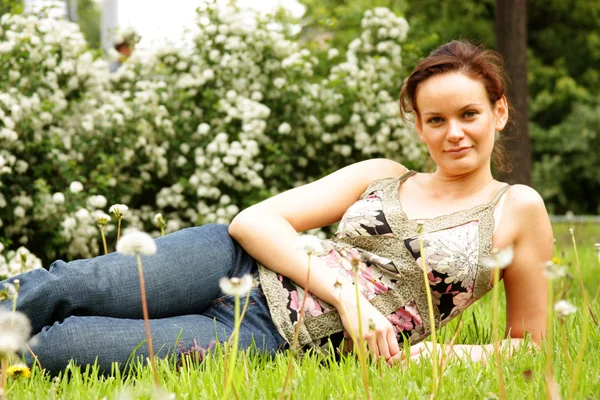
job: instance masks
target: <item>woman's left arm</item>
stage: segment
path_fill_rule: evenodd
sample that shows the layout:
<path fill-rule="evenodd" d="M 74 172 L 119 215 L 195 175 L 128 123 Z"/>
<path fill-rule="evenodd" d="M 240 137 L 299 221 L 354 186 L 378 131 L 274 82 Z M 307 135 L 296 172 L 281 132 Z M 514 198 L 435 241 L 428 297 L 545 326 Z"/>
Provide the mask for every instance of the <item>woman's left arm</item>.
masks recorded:
<path fill-rule="evenodd" d="M 513 214 L 511 219 L 519 229 L 515 232 L 514 249 L 514 258 L 512 264 L 503 271 L 503 277 L 506 296 L 506 338 L 523 339 L 527 333 L 531 335 L 531 339 L 539 346 L 546 332 L 546 325 L 548 305 L 548 282 L 543 272 L 543 263 L 552 259 L 553 245 L 554 240 L 550 221 L 542 197 L 534 190 L 524 185 L 514 185 L 509 192 L 511 196 L 507 199 Z"/>
<path fill-rule="evenodd" d="M 548 304 L 548 282 L 543 273 L 542 264 L 552 258 L 553 244 L 553 235 L 549 218 L 542 199 L 536 191 L 524 185 L 515 185 L 508 191 L 504 213 L 509 219 L 502 224 L 509 228 L 514 248 L 514 256 L 512 264 L 502 271 L 506 297 L 506 331 L 505 338 L 502 342 L 502 348 L 508 350 L 508 354 L 524 343 L 525 336 L 529 335 L 538 348 L 545 334 Z M 483 345 L 454 345 L 451 350 L 453 355 L 477 361 L 483 360 L 494 351 L 491 343 Z M 430 342 L 423 342 L 411 347 L 410 357 L 414 359 L 423 356 L 428 356 L 431 346 Z M 400 353 L 398 359 L 404 358 Z M 450 351 L 447 344 L 445 350 Z"/>

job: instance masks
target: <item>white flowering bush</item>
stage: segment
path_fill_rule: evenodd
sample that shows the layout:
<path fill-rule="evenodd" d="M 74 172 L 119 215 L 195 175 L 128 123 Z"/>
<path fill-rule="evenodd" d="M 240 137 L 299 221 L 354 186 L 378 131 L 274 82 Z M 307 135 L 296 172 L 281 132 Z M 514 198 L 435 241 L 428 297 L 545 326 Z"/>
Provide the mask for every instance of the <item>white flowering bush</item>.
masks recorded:
<path fill-rule="evenodd" d="M 27 246 L 46 262 L 56 257 L 88 257 L 99 254 L 98 216 L 105 216 L 108 204 L 123 203 L 131 207 L 124 220 L 125 226 L 152 229 L 157 211 L 166 219 L 166 232 L 208 222 L 227 223 L 242 209 L 271 195 L 312 180 L 348 164 L 371 157 L 388 157 L 415 168 L 421 163 L 422 149 L 398 116 L 397 94 L 403 80 L 401 46 L 408 29 L 406 21 L 383 8 L 365 12 L 362 35 L 353 42 L 344 55 L 332 50 L 330 74 L 325 80 L 314 75 L 318 58 L 278 30 L 269 20 L 242 15 L 234 7 L 220 8 L 209 4 L 200 9 L 192 49 L 169 48 L 156 51 L 148 60 L 128 59 L 115 74 L 109 74 L 106 62 L 94 60 L 75 24 L 30 16 L 3 16 L 0 22 L 0 70 L 4 77 L 0 98 L 0 241 L 12 248 Z M 114 219 L 105 230 L 111 240 L 116 238 Z"/>

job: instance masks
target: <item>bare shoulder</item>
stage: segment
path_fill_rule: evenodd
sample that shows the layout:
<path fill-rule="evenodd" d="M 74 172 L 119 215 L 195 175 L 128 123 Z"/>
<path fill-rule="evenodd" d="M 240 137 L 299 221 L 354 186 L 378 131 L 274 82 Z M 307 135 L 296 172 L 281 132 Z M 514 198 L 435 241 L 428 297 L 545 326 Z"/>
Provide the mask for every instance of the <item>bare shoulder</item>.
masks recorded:
<path fill-rule="evenodd" d="M 534 212 L 540 212 L 547 214 L 544 202 L 540 194 L 534 189 L 528 186 L 520 184 L 516 184 L 511 186 L 507 193 L 507 202 L 513 211 L 524 216 L 529 213 Z"/>
<path fill-rule="evenodd" d="M 534 189 L 525 185 L 517 184 L 512 186 L 507 193 L 506 206 L 512 216 L 511 220 L 514 221 L 519 228 L 519 236 L 526 234 L 536 234 L 540 236 L 547 236 L 552 237 L 551 225 L 544 201 L 540 194 Z"/>
<path fill-rule="evenodd" d="M 355 167 L 360 169 L 366 176 L 369 181 L 372 181 L 377 179 L 392 178 L 398 177 L 408 171 L 406 167 L 395 161 L 383 158 L 374 158 L 354 164 Z"/>

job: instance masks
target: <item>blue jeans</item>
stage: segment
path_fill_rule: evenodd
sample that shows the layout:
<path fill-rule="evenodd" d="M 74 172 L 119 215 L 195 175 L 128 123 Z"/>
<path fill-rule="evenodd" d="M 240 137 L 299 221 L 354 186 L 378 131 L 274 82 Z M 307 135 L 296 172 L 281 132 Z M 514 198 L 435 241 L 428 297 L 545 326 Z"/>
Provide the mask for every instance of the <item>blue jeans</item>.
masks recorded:
<path fill-rule="evenodd" d="M 71 359 L 82 365 L 97 362 L 103 371 L 110 371 L 111 363 L 118 362 L 122 368 L 136 347 L 136 356 L 148 357 L 140 294 L 136 257 L 112 253 L 96 258 L 69 262 L 57 261 L 48 268 L 31 271 L 9 280 L 21 279 L 17 308 L 31 319 L 34 336 L 29 344 L 44 368 L 54 374 L 64 369 Z M 256 261 L 228 234 L 228 225 L 209 224 L 199 227 L 188 228 L 156 239 L 158 250 L 156 254 L 142 257 L 152 338 L 156 355 L 162 358 L 174 353 L 178 343 L 186 348 L 196 345 L 207 348 L 212 340 L 224 342 L 233 331 L 234 315 L 234 298 L 221 292 L 218 281 L 222 276 L 240 277 L 248 273 L 258 276 Z M 287 346 L 274 325 L 263 293 L 260 288 L 252 288 L 248 310 L 240 329 L 240 348 L 246 348 L 253 345 L 260 351 L 272 353 Z M 32 364 L 32 357 L 24 352 L 28 364 Z M 2 302 L 0 306 L 9 307 L 9 302 Z"/>

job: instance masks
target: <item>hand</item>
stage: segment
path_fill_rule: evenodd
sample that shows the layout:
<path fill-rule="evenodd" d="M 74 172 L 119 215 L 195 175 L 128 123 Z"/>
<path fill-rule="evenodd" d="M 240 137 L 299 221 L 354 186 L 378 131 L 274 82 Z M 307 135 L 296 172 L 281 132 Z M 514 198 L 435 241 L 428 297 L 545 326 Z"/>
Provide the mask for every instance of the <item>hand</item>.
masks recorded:
<path fill-rule="evenodd" d="M 360 301 L 362 332 L 369 352 L 372 356 L 377 358 L 382 357 L 387 361 L 400 352 L 398 341 L 393 326 L 389 320 L 380 312 L 365 298 L 361 294 Z M 356 295 L 353 288 L 352 293 L 349 290 L 346 295 L 342 297 L 342 303 L 337 307 L 343 323 L 346 332 L 352 332 L 355 339 L 359 340 L 358 324 L 359 318 L 356 303 Z"/>
<path fill-rule="evenodd" d="M 425 360 L 429 360 L 431 356 L 432 344 L 431 342 L 423 341 L 411 346 L 410 347 L 410 353 L 408 354 L 403 350 L 391 358 L 388 362 L 388 364 L 393 365 L 399 363 L 404 367 L 408 365 L 408 363 L 413 361 L 419 363 Z M 438 345 L 437 349 L 439 353 L 443 348 L 443 346 Z"/>

